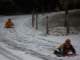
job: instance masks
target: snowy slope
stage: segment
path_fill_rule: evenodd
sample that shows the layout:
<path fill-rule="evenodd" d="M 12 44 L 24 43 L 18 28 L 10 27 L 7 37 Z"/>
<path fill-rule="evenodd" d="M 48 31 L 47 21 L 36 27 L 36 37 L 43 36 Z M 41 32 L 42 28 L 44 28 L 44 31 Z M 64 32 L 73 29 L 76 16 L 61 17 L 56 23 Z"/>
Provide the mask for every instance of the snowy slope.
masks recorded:
<path fill-rule="evenodd" d="M 80 55 L 79 51 L 80 53 L 80 43 L 79 45 L 80 41 L 79 42 L 80 38 L 80 34 L 75 35 L 63 36 L 59 36 L 45 35 L 44 31 L 42 32 L 41 30 L 39 31 L 36 30 L 31 27 L 31 15 L 17 15 L 19 16 L 15 15 L 17 16 L 0 16 L 0 56 L 1 60 L 27 60 L 25 59 L 30 60 L 34 60 L 32 59 L 37 60 L 79 60 L 80 58 L 79 54 Z M 70 57 L 57 57 L 53 54 L 53 50 L 59 45 L 63 43 L 65 39 L 66 39 L 69 38 L 72 40 L 72 43 L 76 49 L 78 56 Z M 12 18 L 14 23 L 15 23 L 15 28 L 13 29 L 7 29 L 3 28 L 3 23 L 5 19 L 9 18 L 10 17 Z M 42 16 L 44 15 L 40 15 L 40 20 L 41 22 L 42 18 L 43 20 L 46 15 Z M 44 27 L 39 27 L 42 28 Z"/>

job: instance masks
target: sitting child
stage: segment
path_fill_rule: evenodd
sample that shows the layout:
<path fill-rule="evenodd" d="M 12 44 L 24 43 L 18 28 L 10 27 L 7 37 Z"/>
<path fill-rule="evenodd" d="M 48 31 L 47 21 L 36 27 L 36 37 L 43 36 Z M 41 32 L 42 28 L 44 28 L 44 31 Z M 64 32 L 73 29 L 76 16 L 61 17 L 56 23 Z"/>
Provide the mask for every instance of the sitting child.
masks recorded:
<path fill-rule="evenodd" d="M 13 28 L 14 25 L 10 18 L 4 23 L 4 27 L 7 28 Z"/>
<path fill-rule="evenodd" d="M 54 51 L 54 54 L 60 57 L 61 56 L 67 56 L 76 55 L 75 49 L 74 48 L 71 43 L 71 40 L 69 39 L 67 39 L 62 45 L 57 48 L 58 49 Z"/>

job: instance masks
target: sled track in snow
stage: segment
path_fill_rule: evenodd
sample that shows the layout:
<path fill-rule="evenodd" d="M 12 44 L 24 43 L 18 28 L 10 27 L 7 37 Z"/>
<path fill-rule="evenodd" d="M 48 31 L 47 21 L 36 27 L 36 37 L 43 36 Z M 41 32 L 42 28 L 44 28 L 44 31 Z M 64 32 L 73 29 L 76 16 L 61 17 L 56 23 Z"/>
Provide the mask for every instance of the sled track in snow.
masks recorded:
<path fill-rule="evenodd" d="M 12 41 L 16 46 L 13 45 L 14 44 L 8 43 L 9 41 L 11 41 L 11 40 L 8 40 L 8 42 L 3 42 L 4 44 L 7 44 L 14 48 L 18 50 L 24 51 L 26 54 L 29 54 L 34 56 L 43 59 L 43 60 L 52 60 L 55 59 L 55 60 L 59 60 L 59 59 L 57 59 L 56 57 L 51 57 L 50 55 L 44 55 L 35 51 L 30 49 L 27 49 L 27 47 L 23 47 L 21 46 L 20 48 L 19 44 L 17 44 L 17 42 L 14 41 Z M 4 48 L 0 47 L 0 49 L 2 49 L 2 51 L 5 51 L 6 52 L 6 54 L 5 53 L 1 53 L 5 55 L 7 54 L 7 57 L 8 57 L 8 55 L 11 55 L 11 57 L 9 59 L 11 59 L 11 60 L 16 60 L 14 59 L 14 56 L 17 60 L 21 60 L 22 59 L 12 54 L 12 53 L 6 50 Z M 13 56 L 13 57 L 12 56 Z M 13 58 L 13 59 L 12 59 Z"/>
<path fill-rule="evenodd" d="M 0 54 L 1 54 L 6 57 L 10 60 L 21 60 L 23 59 L 19 57 L 11 53 L 11 52 L 0 46 Z"/>
<path fill-rule="evenodd" d="M 29 54 L 42 59 L 45 60 L 60 60 L 55 57 L 51 57 L 50 55 L 44 55 L 33 50 L 29 49 L 26 48 L 28 47 L 22 47 L 17 43 L 18 41 L 13 40 L 15 41 L 11 40 L 6 39 L 8 40 L 3 39 L 1 42 L 15 48 L 15 49 L 23 51 L 27 54 Z M 20 57 L 13 54 L 12 53 L 1 46 L 0 47 L 0 53 L 4 56 L 11 60 L 22 60 Z M 13 43 L 12 44 L 12 42 L 13 42 Z"/>
<path fill-rule="evenodd" d="M 32 50 L 28 49 L 26 49 L 26 54 L 30 54 L 35 56 L 44 60 L 54 60 L 52 59 L 56 60 L 60 60 L 55 57 L 52 57 L 48 55 L 44 55 Z"/>

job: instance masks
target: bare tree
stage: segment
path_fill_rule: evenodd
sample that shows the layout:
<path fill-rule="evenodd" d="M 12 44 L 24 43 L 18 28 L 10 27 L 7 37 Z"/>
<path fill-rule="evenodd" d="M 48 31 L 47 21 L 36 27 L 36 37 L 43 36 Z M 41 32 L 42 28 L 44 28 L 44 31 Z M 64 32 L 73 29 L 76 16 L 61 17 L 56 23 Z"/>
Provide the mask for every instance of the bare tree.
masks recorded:
<path fill-rule="evenodd" d="M 70 31 L 69 27 L 70 29 L 69 24 L 68 16 L 69 14 L 69 7 L 70 1 L 68 0 L 59 0 L 62 7 L 63 10 L 64 8 L 65 16 L 64 23 L 64 27 L 66 27 L 66 33 L 67 35 L 71 32 Z"/>
<path fill-rule="evenodd" d="M 69 12 L 68 9 L 69 11 L 68 7 L 69 3 L 69 0 L 65 0 L 64 5 L 65 16 L 64 25 L 66 28 L 66 34 L 68 35 L 70 31 L 69 26 L 68 16 Z"/>

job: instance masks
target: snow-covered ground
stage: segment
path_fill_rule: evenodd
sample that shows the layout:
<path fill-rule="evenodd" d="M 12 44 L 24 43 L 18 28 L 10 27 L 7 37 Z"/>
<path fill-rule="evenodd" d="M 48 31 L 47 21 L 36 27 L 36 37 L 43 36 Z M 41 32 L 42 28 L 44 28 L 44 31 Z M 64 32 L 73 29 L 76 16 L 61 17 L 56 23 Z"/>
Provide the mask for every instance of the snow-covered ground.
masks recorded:
<path fill-rule="evenodd" d="M 38 26 L 40 26 L 39 30 L 34 30 L 36 29 L 32 28 L 31 23 L 31 15 L 17 15 L 13 16 L 0 16 L 0 60 L 79 60 L 80 58 L 80 43 L 79 45 L 80 41 L 80 34 L 72 35 L 73 34 L 66 36 L 59 36 L 49 35 L 45 35 L 45 28 L 41 27 L 43 26 L 41 24 L 43 23 L 39 23 L 40 25 Z M 53 54 L 53 50 L 59 45 L 63 43 L 67 38 L 71 39 L 72 41 L 72 43 L 75 48 L 78 55 L 77 56 L 69 57 L 57 57 Z M 9 18 L 13 18 L 12 19 L 15 25 L 14 27 L 16 28 L 13 29 L 5 29 L 3 26 L 3 22 L 7 19 Z M 40 15 L 39 20 L 40 20 L 39 22 L 43 21 L 41 20 L 47 15 Z M 54 14 L 56 13 L 51 13 L 51 15 Z M 43 29 L 43 32 L 42 30 Z"/>

